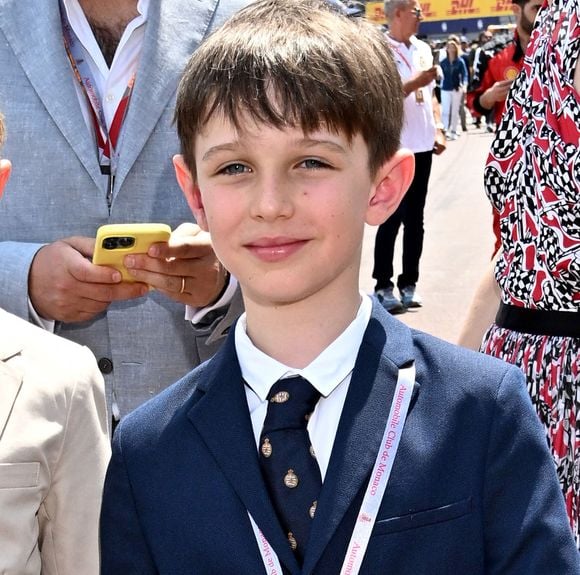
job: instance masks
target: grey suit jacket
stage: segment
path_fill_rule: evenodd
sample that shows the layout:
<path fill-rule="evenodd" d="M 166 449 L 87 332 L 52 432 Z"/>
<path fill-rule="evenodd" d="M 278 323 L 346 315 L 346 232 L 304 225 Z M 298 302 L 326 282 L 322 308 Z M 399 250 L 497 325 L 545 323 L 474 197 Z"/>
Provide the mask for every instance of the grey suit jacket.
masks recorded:
<path fill-rule="evenodd" d="M 28 575 L 99 575 L 98 544 L 98 520 L 104 475 L 110 454 L 103 380 L 92 355 L 88 350 L 44 331 L 0 309 L 0 574 Z"/>
<path fill-rule="evenodd" d="M 93 137 L 85 124 L 75 88 L 75 82 L 63 45 L 58 0 L 0 0 L 0 109 L 5 114 L 8 137 L 3 154 L 13 162 L 13 176 L 0 203 L 0 306 L 21 317 L 28 318 L 28 273 L 33 258 L 42 245 L 70 235 L 94 236 L 100 224 L 128 222 L 165 222 L 173 228 L 193 218 L 174 177 L 171 157 L 180 150 L 172 122 L 176 87 L 184 64 L 203 38 L 248 0 L 155 0 L 151 2 L 142 56 L 127 116 L 115 186 L 115 197 L 109 214 L 106 198 L 106 178 L 100 174 Z M 237 299 L 226 319 L 199 330 L 184 320 L 184 307 L 153 291 L 147 298 L 112 304 L 106 313 L 89 322 L 57 326 L 56 333 L 89 347 L 99 360 L 105 376 L 108 404 L 115 397 L 123 415 L 215 353 L 232 318 L 238 316 L 242 299 Z"/>

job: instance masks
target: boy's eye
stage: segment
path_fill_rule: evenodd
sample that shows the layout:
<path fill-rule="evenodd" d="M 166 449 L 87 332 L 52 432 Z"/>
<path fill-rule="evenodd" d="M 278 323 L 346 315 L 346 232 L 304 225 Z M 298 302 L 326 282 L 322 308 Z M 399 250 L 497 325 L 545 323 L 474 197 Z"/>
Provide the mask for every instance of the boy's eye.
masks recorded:
<path fill-rule="evenodd" d="M 328 164 L 327 164 L 320 160 L 312 158 L 304 159 L 301 163 L 305 168 L 310 169 L 319 169 L 328 167 Z"/>
<path fill-rule="evenodd" d="M 239 163 L 234 163 L 229 165 L 228 165 L 223 168 L 218 172 L 221 174 L 234 175 L 242 174 L 251 170 L 243 164 Z"/>

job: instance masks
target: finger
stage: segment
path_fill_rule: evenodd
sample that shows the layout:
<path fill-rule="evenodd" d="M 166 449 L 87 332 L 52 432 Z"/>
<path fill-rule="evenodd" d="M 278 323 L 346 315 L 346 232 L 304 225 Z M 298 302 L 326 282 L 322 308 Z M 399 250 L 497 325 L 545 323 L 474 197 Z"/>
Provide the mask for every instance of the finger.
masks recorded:
<path fill-rule="evenodd" d="M 148 252 L 149 256 L 169 259 L 172 258 L 188 258 L 201 257 L 213 251 L 210 233 L 204 232 L 197 224 L 187 223 L 179 226 L 172 234 L 168 242 L 163 244 L 155 244 Z"/>
<path fill-rule="evenodd" d="M 214 252 L 210 237 L 206 232 L 202 232 L 204 236 L 184 239 L 181 243 L 166 244 L 157 246 L 160 248 L 152 253 L 159 255 L 153 256 L 160 259 L 169 260 L 175 259 L 182 260 L 202 258 L 209 256 L 213 256 Z"/>
<path fill-rule="evenodd" d="M 175 295 L 183 295 L 190 296 L 193 294 L 202 301 L 212 301 L 214 295 L 222 289 L 225 272 L 224 268 L 218 263 L 214 266 L 196 266 L 188 268 L 186 273 L 169 274 L 150 272 L 146 272 L 142 270 L 132 270 L 140 282 L 146 283 L 153 288 L 159 291 L 170 294 L 175 299 Z"/>
<path fill-rule="evenodd" d="M 199 234 L 203 232 L 199 225 L 192 222 L 187 222 L 180 224 L 172 233 L 170 237 L 175 238 L 182 236 L 194 236 Z"/>
<path fill-rule="evenodd" d="M 106 310 L 109 304 L 105 303 L 95 302 L 92 300 L 82 298 L 74 301 L 70 301 L 59 309 L 59 321 L 68 322 L 88 321 Z"/>
<path fill-rule="evenodd" d="M 75 236 L 67 238 L 61 240 L 66 243 L 82 254 L 83 256 L 88 258 L 92 258 L 94 250 L 95 240 L 94 238 L 85 237 L 79 236 Z"/>
<path fill-rule="evenodd" d="M 99 291 L 97 287 L 96 291 L 91 292 L 89 297 L 77 297 L 73 299 L 67 299 L 65 302 L 56 300 L 54 303 L 59 306 L 60 312 L 59 317 L 61 321 L 70 322 L 87 321 L 106 310 L 112 301 L 116 299 L 130 299 L 130 297 L 136 297 L 134 294 L 135 290 L 117 290 L 111 299 L 107 298 L 101 302 L 92 297 L 98 297 Z M 109 286 L 103 286 L 104 288 L 109 289 Z M 145 285 L 145 294 L 148 290 Z"/>
<path fill-rule="evenodd" d="M 97 301 L 93 299 L 85 297 L 80 297 L 70 309 L 79 317 L 91 317 L 106 310 L 110 302 L 108 301 Z"/>
<path fill-rule="evenodd" d="M 195 236 L 186 236 L 178 238 L 172 238 L 169 243 L 152 245 L 147 254 L 148 256 L 162 260 L 203 258 L 207 256 L 215 257 L 210 235 L 206 232 L 202 232 Z M 144 260 L 135 259 L 135 261 L 140 263 L 134 267 L 140 267 Z M 135 254 L 136 259 L 142 256 Z"/>
<path fill-rule="evenodd" d="M 158 288 L 163 288 L 156 279 L 155 275 L 178 276 L 186 276 L 194 278 L 203 278 L 208 275 L 220 271 L 220 264 L 212 250 L 205 255 L 198 254 L 197 257 L 185 258 L 175 258 L 165 259 L 151 258 L 145 255 L 134 255 L 125 257 L 125 265 L 128 272 L 135 280 L 153 285 Z"/>
<path fill-rule="evenodd" d="M 69 270 L 70 274 L 79 282 L 93 284 L 115 284 L 121 282 L 122 278 L 121 273 L 115 268 L 106 266 L 96 265 L 84 258 L 79 258 L 70 265 Z"/>
<path fill-rule="evenodd" d="M 150 288 L 146 284 L 139 282 L 120 282 L 122 283 L 112 285 L 106 284 L 83 284 L 79 291 L 79 295 L 81 295 L 86 299 L 95 302 L 108 304 L 114 301 L 120 301 L 146 296 Z"/>
<path fill-rule="evenodd" d="M 182 275 L 173 275 L 134 269 L 136 270 L 129 270 L 131 274 L 140 282 L 145 283 L 149 286 L 157 290 L 164 292 L 168 292 L 174 295 L 183 293 L 186 291 L 187 283 L 187 278 Z M 190 278 L 191 282 L 196 281 L 192 278 Z"/>

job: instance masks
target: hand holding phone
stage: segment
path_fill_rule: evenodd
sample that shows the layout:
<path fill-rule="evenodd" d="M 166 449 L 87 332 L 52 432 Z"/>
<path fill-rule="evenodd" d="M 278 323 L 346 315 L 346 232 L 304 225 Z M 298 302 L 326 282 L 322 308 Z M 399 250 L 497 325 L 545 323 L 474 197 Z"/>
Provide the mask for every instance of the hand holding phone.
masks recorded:
<path fill-rule="evenodd" d="M 104 265 L 116 268 L 122 275 L 123 281 L 130 282 L 136 281 L 127 271 L 123 263 L 125 256 L 132 254 L 143 254 L 147 252 L 151 244 L 159 242 L 167 242 L 171 234 L 171 229 L 168 225 L 160 223 L 138 223 L 134 224 L 110 224 L 102 226 L 98 229 L 96 239 L 92 262 L 97 265 Z"/>

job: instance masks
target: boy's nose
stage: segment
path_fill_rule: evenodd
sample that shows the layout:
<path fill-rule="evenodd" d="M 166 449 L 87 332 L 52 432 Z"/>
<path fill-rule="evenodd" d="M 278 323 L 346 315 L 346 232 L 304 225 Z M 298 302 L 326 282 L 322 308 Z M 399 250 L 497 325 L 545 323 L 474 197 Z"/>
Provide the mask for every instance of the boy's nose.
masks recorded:
<path fill-rule="evenodd" d="M 283 182 L 277 179 L 273 180 L 270 179 L 259 182 L 258 186 L 252 198 L 251 211 L 252 217 L 265 220 L 274 220 L 278 218 L 286 218 L 291 216 L 294 210 L 292 198 L 292 192 L 288 183 Z"/>

